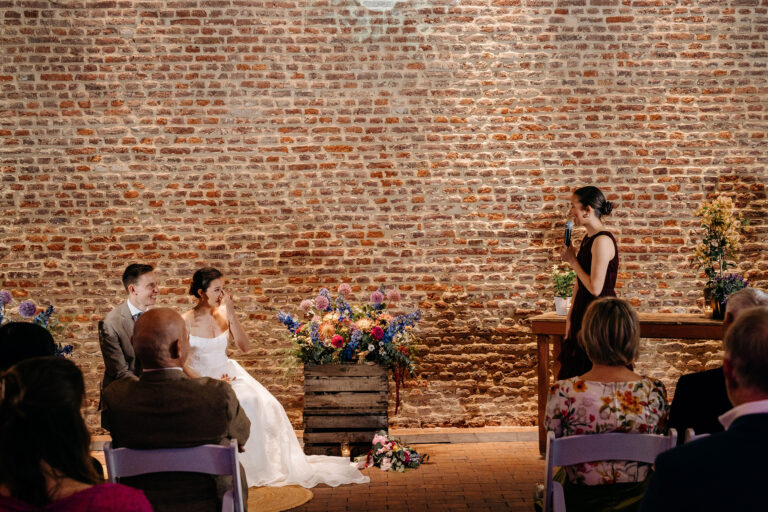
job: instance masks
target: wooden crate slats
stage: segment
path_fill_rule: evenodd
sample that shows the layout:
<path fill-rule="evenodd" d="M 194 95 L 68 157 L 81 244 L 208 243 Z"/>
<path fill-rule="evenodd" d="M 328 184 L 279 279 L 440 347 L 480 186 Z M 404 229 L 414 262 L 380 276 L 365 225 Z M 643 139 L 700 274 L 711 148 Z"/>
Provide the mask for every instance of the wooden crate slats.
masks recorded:
<path fill-rule="evenodd" d="M 339 365 L 305 366 L 304 431 L 304 452 L 309 455 L 340 455 L 340 442 L 347 441 L 350 445 L 352 456 L 367 453 L 371 446 L 372 439 L 376 432 L 388 429 L 388 370 L 378 365 L 350 365 Z"/>
<path fill-rule="evenodd" d="M 344 376 L 335 376 L 331 378 L 324 376 L 305 376 L 305 393 L 333 392 L 340 391 L 353 391 L 357 392 L 372 391 L 378 391 L 382 389 L 386 389 L 387 383 L 387 375 L 367 376 Z"/>
<path fill-rule="evenodd" d="M 304 414 L 304 427 L 306 431 L 313 432 L 320 429 L 353 430 L 358 429 L 379 430 L 388 428 L 387 415 L 320 415 Z"/>

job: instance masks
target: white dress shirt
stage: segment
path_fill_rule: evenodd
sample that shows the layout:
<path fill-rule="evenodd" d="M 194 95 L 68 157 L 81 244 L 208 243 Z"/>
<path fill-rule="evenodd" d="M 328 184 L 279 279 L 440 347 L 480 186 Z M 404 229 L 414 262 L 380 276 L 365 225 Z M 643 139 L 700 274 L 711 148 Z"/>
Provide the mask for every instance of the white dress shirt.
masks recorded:
<path fill-rule="evenodd" d="M 727 430 L 736 419 L 742 416 L 753 414 L 768 414 L 768 400 L 747 402 L 736 407 L 719 416 L 718 420 L 724 427 Z"/>

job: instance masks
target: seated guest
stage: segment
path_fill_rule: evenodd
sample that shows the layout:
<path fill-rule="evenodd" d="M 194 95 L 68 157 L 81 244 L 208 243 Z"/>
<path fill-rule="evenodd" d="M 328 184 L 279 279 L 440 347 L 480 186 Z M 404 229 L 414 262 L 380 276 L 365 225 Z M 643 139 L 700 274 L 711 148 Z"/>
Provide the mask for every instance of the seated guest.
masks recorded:
<path fill-rule="evenodd" d="M 739 315 L 726 334 L 724 345 L 725 352 L 723 371 L 727 393 L 734 407 L 719 418 L 726 431 L 711 435 L 660 454 L 655 461 L 655 470 L 642 506 L 642 511 L 653 512 L 678 511 L 766 511 L 765 494 L 762 486 L 768 478 L 768 444 L 765 439 L 768 428 L 768 306 L 746 310 Z"/>
<path fill-rule="evenodd" d="M 34 357 L 53 356 L 56 352 L 56 346 L 52 336 L 48 330 L 41 326 L 30 322 L 10 322 L 0 326 L 0 371 L 4 371 L 20 361 Z"/>
<path fill-rule="evenodd" d="M 547 404 L 546 425 L 558 437 L 587 434 L 614 432 L 664 434 L 666 430 L 668 407 L 665 388 L 660 381 L 638 375 L 626 367 L 637 359 L 639 351 L 639 322 L 637 314 L 626 301 L 615 298 L 603 298 L 592 303 L 586 311 L 578 339 L 592 364 L 591 370 L 580 376 L 556 382 L 551 390 Z M 563 485 L 567 511 L 637 511 L 642 498 L 650 471 L 650 465 L 631 461 L 598 461 L 568 467 L 557 476 Z"/>
<path fill-rule="evenodd" d="M 75 364 L 66 359 L 54 357 L 29 358 L 0 375 L 0 510 L 19 512 L 42 510 L 53 512 L 85 511 L 89 512 L 114 511 L 152 512 L 151 506 L 142 492 L 118 484 L 105 484 L 92 465 L 89 453 L 90 435 L 80 414 L 85 392 L 83 376 Z"/>
<path fill-rule="evenodd" d="M 684 443 L 684 433 L 687 428 L 692 428 L 696 434 L 721 432 L 723 429 L 717 418 L 732 408 L 726 392 L 722 366 L 713 369 L 682 376 L 678 381 L 673 401 L 671 406 L 669 426 L 676 429 L 679 435 L 679 444 Z M 726 306 L 726 313 L 723 323 L 724 334 L 742 311 L 757 306 L 768 306 L 768 294 L 759 289 L 751 288 L 745 288 L 729 296 Z"/>
<path fill-rule="evenodd" d="M 179 314 L 166 308 L 148 310 L 135 323 L 132 341 L 134 350 L 143 367 L 143 372 L 138 380 L 122 379 L 112 382 L 103 392 L 104 413 L 110 427 L 114 446 L 140 449 L 178 448 L 209 444 L 227 444 L 234 438 L 242 448 L 250 434 L 250 423 L 229 384 L 223 381 L 209 378 L 187 378 L 182 369 L 189 353 L 189 337 L 185 322 Z M 219 511 L 221 496 L 232 484 L 231 478 L 180 472 L 142 475 L 121 479 L 121 482 L 143 490 L 157 512 L 170 511 Z M 248 492 L 244 473 L 242 477 L 244 502 Z"/>

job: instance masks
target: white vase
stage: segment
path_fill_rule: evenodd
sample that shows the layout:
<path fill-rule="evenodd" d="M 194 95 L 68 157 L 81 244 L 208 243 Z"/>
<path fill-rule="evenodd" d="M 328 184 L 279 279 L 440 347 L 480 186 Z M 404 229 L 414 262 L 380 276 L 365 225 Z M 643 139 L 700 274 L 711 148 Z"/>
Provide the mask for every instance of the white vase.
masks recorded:
<path fill-rule="evenodd" d="M 571 297 L 555 297 L 555 302 L 556 314 L 560 316 L 567 316 L 571 303 Z"/>

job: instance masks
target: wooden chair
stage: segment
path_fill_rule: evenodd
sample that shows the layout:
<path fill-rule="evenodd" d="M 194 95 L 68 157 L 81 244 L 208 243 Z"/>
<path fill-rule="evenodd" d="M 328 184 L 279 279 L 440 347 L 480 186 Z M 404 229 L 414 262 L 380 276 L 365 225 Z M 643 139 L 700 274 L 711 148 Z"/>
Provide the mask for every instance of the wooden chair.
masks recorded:
<path fill-rule="evenodd" d="M 233 488 L 224 494 L 221 512 L 243 512 L 243 499 L 241 491 L 241 482 L 238 458 L 238 448 L 236 440 L 231 440 L 229 447 L 210 444 L 187 448 L 140 450 L 125 448 L 112 448 L 111 442 L 104 443 L 104 451 L 109 481 L 116 484 L 118 478 L 158 472 L 190 472 L 232 476 Z"/>
<path fill-rule="evenodd" d="M 565 466 L 589 462 L 612 460 L 622 460 L 653 463 L 659 453 L 675 447 L 678 433 L 672 428 L 668 436 L 628 433 L 610 433 L 572 436 L 555 438 L 554 432 L 548 432 L 546 455 L 547 462 L 544 501 L 544 512 L 565 512 L 565 499 L 562 485 L 552 479 L 555 466 Z"/>

